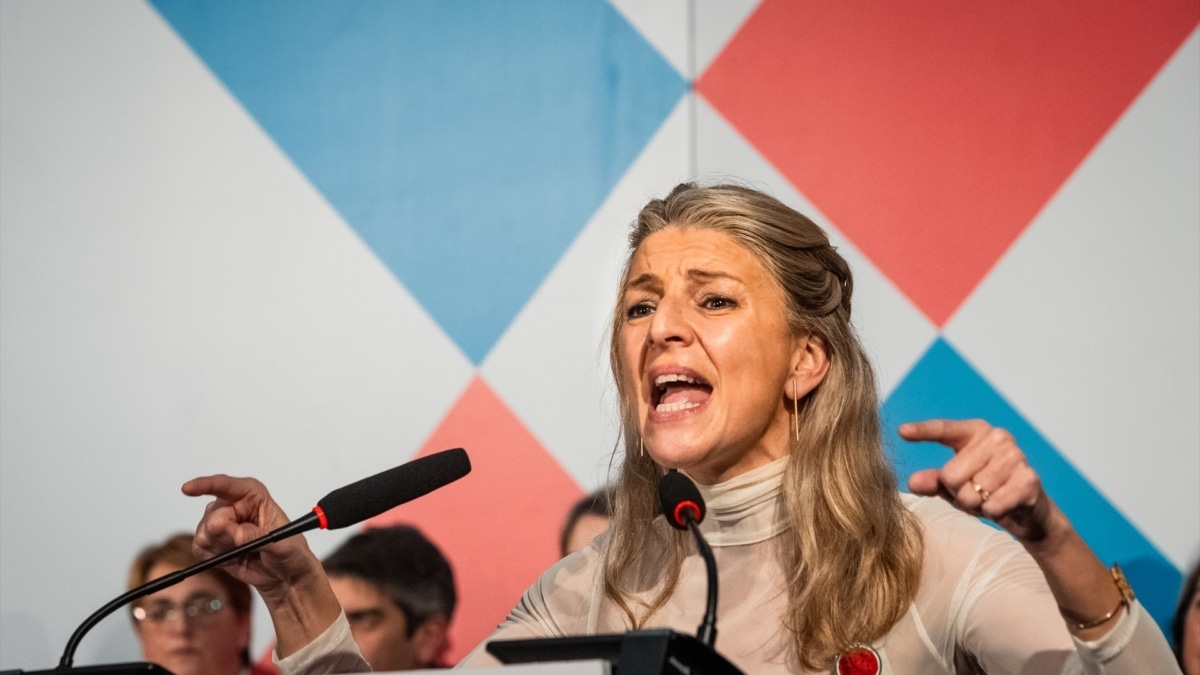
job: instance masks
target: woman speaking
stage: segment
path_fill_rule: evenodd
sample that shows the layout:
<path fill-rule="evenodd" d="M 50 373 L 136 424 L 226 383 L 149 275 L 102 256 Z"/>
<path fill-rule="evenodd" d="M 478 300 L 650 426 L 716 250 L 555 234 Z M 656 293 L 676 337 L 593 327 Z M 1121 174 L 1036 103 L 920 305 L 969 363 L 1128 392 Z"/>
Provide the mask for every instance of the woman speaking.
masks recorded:
<path fill-rule="evenodd" d="M 612 321 L 611 364 L 620 400 L 623 442 L 612 527 L 592 544 L 556 564 L 532 586 L 492 638 L 546 637 L 666 626 L 686 632 L 703 613 L 705 567 L 685 533 L 674 530 L 660 517 L 655 487 L 666 469 L 679 469 L 698 484 L 709 510 L 701 529 L 714 550 L 721 575 L 719 652 L 747 673 L 829 673 L 842 656 L 867 654 L 875 673 L 1118 673 L 1177 672 L 1170 648 L 1117 570 L 1103 566 L 1048 495 L 1010 435 L 981 421 L 930 420 L 900 426 L 902 438 L 943 443 L 956 453 L 943 467 L 914 473 L 902 495 L 884 454 L 873 371 L 850 322 L 853 283 L 849 268 L 816 224 L 769 196 L 745 187 L 684 185 L 645 206 L 637 219 Z M 281 666 L 288 674 L 365 669 L 316 558 L 299 538 L 276 544 L 231 571 L 259 589 L 275 622 Z M 196 550 L 213 556 L 289 521 L 257 480 L 212 476 L 185 483 L 185 494 L 215 496 L 196 532 Z M 465 660 L 470 666 L 496 663 L 480 647 Z M 1007 532 L 984 526 L 975 516 L 990 518 Z"/>

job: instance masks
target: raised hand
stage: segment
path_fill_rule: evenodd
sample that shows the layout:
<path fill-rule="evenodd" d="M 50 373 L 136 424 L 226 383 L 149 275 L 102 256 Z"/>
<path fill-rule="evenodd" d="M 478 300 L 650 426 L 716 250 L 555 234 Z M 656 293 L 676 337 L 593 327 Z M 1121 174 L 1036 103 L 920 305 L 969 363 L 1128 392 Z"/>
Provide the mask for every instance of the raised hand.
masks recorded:
<path fill-rule="evenodd" d="M 1011 434 L 982 420 L 934 420 L 904 424 L 899 427 L 899 434 L 907 440 L 937 442 L 952 449 L 956 455 L 939 469 L 928 469 L 916 472 L 909 478 L 909 489 L 916 494 L 943 497 L 964 511 L 991 519 L 1024 543 L 1033 544 L 1045 538 L 1047 529 L 1056 508 L 1044 490 L 1039 477 L 1029 464 Z"/>
<path fill-rule="evenodd" d="M 226 570 L 259 591 L 272 618 L 277 638 L 276 650 L 280 657 L 285 657 L 313 640 L 337 619 L 341 611 L 320 563 L 308 547 L 303 537 L 295 536 L 269 545 L 225 565 Z M 204 515 L 197 527 L 193 547 L 197 557 L 208 558 L 237 547 L 288 523 L 288 517 L 272 498 L 264 485 L 255 479 L 215 475 L 193 479 L 184 484 L 181 491 L 190 496 L 210 495 L 216 498 L 206 506 Z"/>
<path fill-rule="evenodd" d="M 194 479 L 184 484 L 181 491 L 190 496 L 210 495 L 216 498 L 206 506 L 204 515 L 197 527 L 193 546 L 195 554 L 201 558 L 209 558 L 253 540 L 289 522 L 287 516 L 272 498 L 264 485 L 256 479 L 214 475 Z M 225 565 L 227 571 L 266 594 L 270 594 L 300 576 L 310 573 L 314 565 L 320 566 L 302 538 L 294 537 L 268 546 Z"/>
<path fill-rule="evenodd" d="M 981 420 L 935 420 L 900 425 L 899 434 L 907 440 L 937 442 L 951 448 L 956 455 L 941 468 L 918 471 L 910 477 L 909 486 L 913 493 L 946 498 L 963 511 L 990 518 L 1010 533 L 1024 546 L 1041 570 L 1071 632 L 1082 640 L 1095 640 L 1107 634 L 1128 604 L 1112 575 L 1045 492 L 1039 478 L 1010 434 Z"/>

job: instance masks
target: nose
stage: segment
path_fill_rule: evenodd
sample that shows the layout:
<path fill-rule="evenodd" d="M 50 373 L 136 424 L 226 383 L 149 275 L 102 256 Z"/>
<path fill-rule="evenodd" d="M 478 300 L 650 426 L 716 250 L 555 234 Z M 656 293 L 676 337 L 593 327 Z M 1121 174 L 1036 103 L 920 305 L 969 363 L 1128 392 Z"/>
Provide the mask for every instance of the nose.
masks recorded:
<path fill-rule="evenodd" d="M 176 609 L 168 614 L 167 618 L 163 623 L 163 628 L 165 632 L 187 635 L 193 632 L 193 621 L 182 611 Z"/>
<path fill-rule="evenodd" d="M 649 342 L 653 344 L 686 343 L 690 341 L 692 334 L 692 329 L 687 314 L 685 303 L 664 297 L 660 301 L 651 319 L 647 335 Z"/>

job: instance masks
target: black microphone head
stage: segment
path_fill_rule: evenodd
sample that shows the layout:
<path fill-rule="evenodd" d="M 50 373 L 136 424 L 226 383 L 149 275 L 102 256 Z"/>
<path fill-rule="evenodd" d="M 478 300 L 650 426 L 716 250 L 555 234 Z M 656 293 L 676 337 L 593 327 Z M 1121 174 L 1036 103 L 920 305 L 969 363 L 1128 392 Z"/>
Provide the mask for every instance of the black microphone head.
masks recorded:
<path fill-rule="evenodd" d="M 705 503 L 698 489 L 691 480 L 676 470 L 669 470 L 660 481 L 658 491 L 661 508 L 669 524 L 678 529 L 687 529 L 688 519 L 700 524 L 706 513 Z"/>
<path fill-rule="evenodd" d="M 470 471 L 470 462 L 465 450 L 458 448 L 432 454 L 363 479 L 333 491 L 320 500 L 314 510 L 317 514 L 322 528 L 332 530 L 355 524 L 427 494 L 464 476 Z"/>

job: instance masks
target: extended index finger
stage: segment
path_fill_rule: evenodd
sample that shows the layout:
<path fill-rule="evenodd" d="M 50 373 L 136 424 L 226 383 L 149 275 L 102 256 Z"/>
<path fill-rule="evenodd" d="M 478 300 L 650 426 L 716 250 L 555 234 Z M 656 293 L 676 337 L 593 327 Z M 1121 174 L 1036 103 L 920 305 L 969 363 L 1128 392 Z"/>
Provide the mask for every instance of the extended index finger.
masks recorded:
<path fill-rule="evenodd" d="M 958 452 L 967 446 L 980 432 L 988 427 L 987 423 L 981 420 L 959 420 L 933 419 L 917 422 L 911 422 L 900 425 L 898 430 L 900 435 L 907 440 L 936 442 L 947 446 Z"/>
<path fill-rule="evenodd" d="M 181 488 L 182 493 L 189 496 L 197 496 L 210 495 L 231 502 L 236 501 L 254 493 L 258 490 L 259 483 L 255 479 L 234 477 L 222 474 L 194 478 L 184 483 Z"/>

